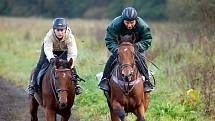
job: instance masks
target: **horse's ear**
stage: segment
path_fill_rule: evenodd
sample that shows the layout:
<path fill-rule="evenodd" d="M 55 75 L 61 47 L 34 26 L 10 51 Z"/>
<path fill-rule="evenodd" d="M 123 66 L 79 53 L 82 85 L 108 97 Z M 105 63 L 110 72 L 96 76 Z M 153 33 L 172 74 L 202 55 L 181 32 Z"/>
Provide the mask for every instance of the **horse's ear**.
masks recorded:
<path fill-rule="evenodd" d="M 55 64 L 56 68 L 59 68 L 60 67 L 60 63 L 59 58 L 56 58 Z"/>
<path fill-rule="evenodd" d="M 71 67 L 73 63 L 73 59 L 71 57 L 68 63 L 69 68 L 71 68 Z"/>
<path fill-rule="evenodd" d="M 122 43 L 122 39 L 121 41 L 122 35 L 118 35 L 117 40 L 118 40 L 118 44 Z"/>
<path fill-rule="evenodd" d="M 135 43 L 136 37 L 134 33 L 132 35 L 132 43 Z"/>

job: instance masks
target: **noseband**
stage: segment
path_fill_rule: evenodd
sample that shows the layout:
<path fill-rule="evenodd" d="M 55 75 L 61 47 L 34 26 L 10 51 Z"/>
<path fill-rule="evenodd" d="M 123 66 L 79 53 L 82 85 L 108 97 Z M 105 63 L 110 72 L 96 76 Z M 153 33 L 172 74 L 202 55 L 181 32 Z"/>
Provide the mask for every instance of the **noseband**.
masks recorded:
<path fill-rule="evenodd" d="M 121 64 L 118 66 L 122 69 L 126 67 L 130 67 L 133 68 L 134 66 L 134 64 Z"/>
<path fill-rule="evenodd" d="M 134 71 L 134 65 L 136 64 L 119 64 L 119 67 L 121 71 L 120 72 L 121 76 L 124 78 L 122 75 L 122 70 L 126 67 L 131 67 Z M 134 74 L 132 74 L 127 77 L 129 78 Z M 132 70 L 132 72 L 133 72 L 133 71 Z"/>

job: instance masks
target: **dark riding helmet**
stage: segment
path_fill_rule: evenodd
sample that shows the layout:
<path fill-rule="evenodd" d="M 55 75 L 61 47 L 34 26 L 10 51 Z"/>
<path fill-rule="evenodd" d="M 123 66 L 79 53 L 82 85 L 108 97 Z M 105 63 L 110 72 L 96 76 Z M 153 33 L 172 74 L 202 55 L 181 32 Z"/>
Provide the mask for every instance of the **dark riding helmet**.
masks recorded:
<path fill-rule="evenodd" d="M 66 29 L 67 28 L 67 24 L 64 18 L 55 18 L 53 21 L 53 29 Z"/>
<path fill-rule="evenodd" d="M 123 19 L 129 21 L 136 20 L 137 18 L 137 12 L 135 8 L 131 7 L 128 7 L 124 9 L 122 13 L 122 15 Z"/>

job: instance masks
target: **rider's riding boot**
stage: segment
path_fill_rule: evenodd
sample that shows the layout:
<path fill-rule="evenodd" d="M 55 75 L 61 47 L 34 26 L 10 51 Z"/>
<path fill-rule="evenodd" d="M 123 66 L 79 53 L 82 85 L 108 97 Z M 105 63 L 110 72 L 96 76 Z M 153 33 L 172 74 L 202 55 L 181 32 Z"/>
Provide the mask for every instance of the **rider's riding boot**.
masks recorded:
<path fill-rule="evenodd" d="M 113 61 L 118 57 L 116 56 L 118 55 L 114 54 L 110 56 L 105 66 L 102 78 L 99 83 L 98 86 L 100 89 L 104 91 L 104 95 L 108 98 L 109 96 L 110 90 L 108 78 L 110 75 L 112 70 L 116 63 Z"/>
<path fill-rule="evenodd" d="M 106 67 L 103 74 L 103 78 L 102 76 L 100 83 L 98 85 L 99 88 L 104 91 L 104 95 L 105 95 L 107 99 L 109 99 L 109 95 L 110 89 L 107 77 L 108 77 L 109 73 L 109 71 Z"/>
<path fill-rule="evenodd" d="M 109 91 L 108 79 L 103 76 L 99 84 L 98 83 L 99 88 L 103 90 L 104 91 L 110 92 Z"/>
<path fill-rule="evenodd" d="M 99 84 L 98 85 L 99 88 L 104 91 L 104 94 L 107 99 L 109 99 L 109 92 L 110 88 L 108 83 L 108 79 L 103 76 Z"/>
<path fill-rule="evenodd" d="M 103 74 L 103 75 L 98 85 L 98 86 L 101 90 L 109 92 L 109 89 L 108 78 L 111 72 L 111 67 L 110 69 L 109 65 L 106 64 Z"/>
<path fill-rule="evenodd" d="M 78 82 L 80 78 L 78 75 L 75 67 L 73 67 L 72 70 L 72 80 L 75 80 L 76 84 L 75 91 L 76 89 L 76 95 L 78 95 L 82 93 L 81 88 L 81 87 L 78 83 Z"/>
<path fill-rule="evenodd" d="M 154 86 L 150 81 L 146 80 L 145 82 L 144 80 L 144 92 L 150 92 L 154 90 Z"/>
<path fill-rule="evenodd" d="M 27 89 L 27 93 L 31 95 L 34 95 L 35 92 L 37 87 L 36 85 L 37 81 L 37 77 L 39 72 L 39 68 L 38 70 L 36 66 L 33 76 L 29 82 L 29 84 Z"/>

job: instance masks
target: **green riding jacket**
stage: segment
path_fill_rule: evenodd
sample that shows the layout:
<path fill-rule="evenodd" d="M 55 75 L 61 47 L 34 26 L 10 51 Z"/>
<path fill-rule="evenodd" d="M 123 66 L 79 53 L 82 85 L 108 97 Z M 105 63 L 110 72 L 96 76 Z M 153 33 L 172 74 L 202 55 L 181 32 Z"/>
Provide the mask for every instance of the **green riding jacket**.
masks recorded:
<path fill-rule="evenodd" d="M 105 36 L 105 43 L 109 51 L 113 53 L 117 50 L 118 46 L 117 37 L 118 35 L 135 34 L 136 37 L 135 44 L 139 52 L 141 52 L 141 53 L 148 49 L 151 45 L 152 39 L 151 33 L 149 28 L 147 24 L 139 17 L 137 18 L 137 22 L 135 26 L 132 30 L 128 30 L 125 26 L 123 22 L 123 20 L 121 16 L 119 16 L 115 18 L 107 28 Z"/>

